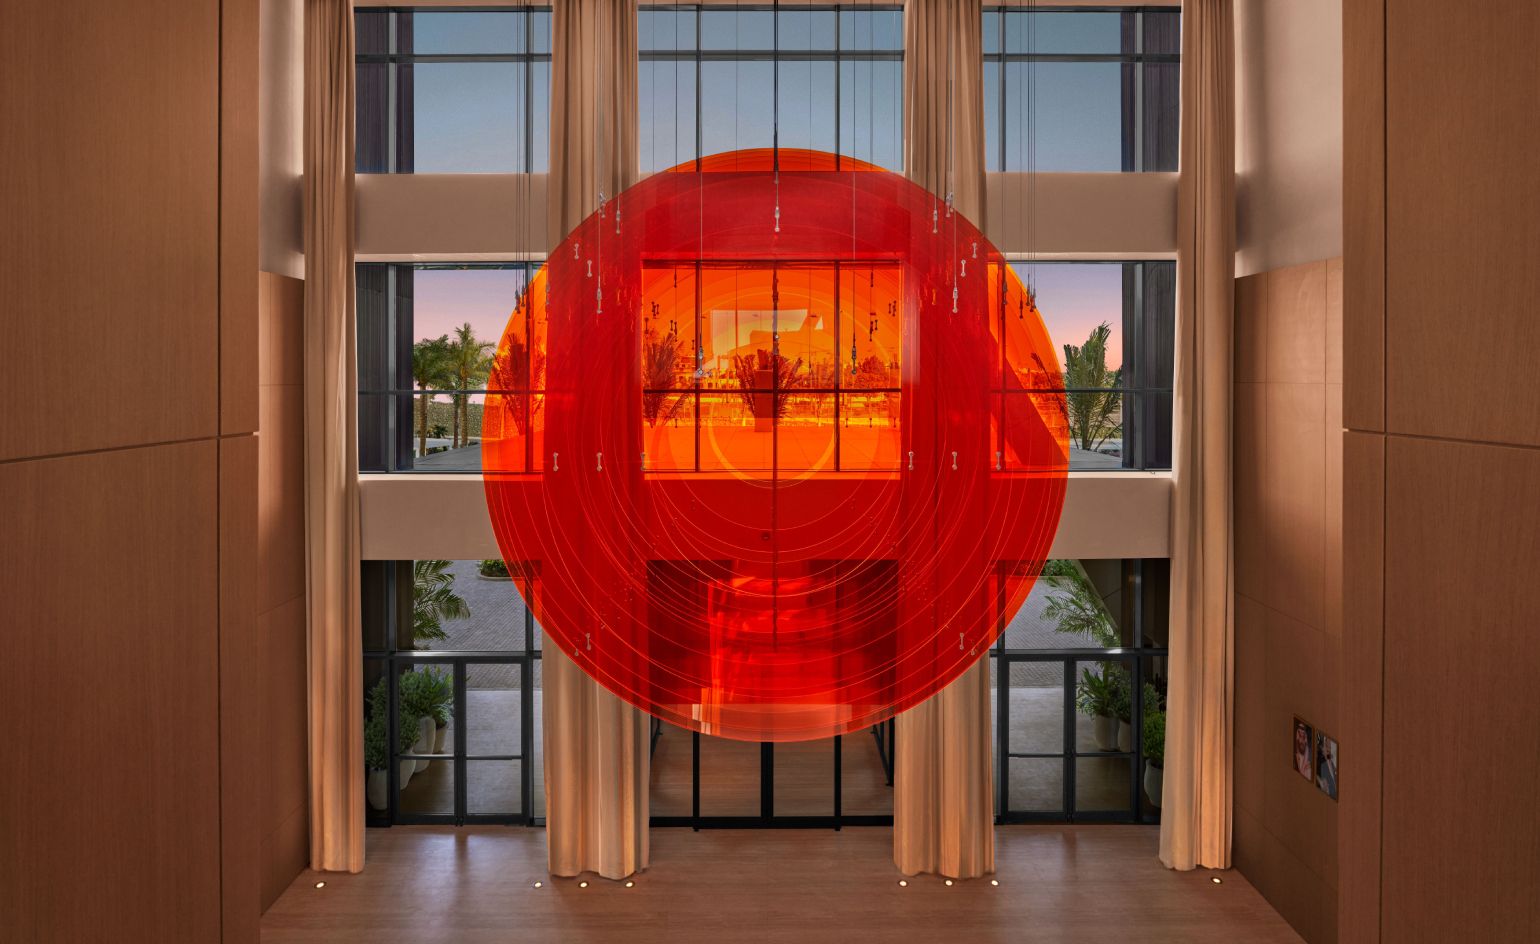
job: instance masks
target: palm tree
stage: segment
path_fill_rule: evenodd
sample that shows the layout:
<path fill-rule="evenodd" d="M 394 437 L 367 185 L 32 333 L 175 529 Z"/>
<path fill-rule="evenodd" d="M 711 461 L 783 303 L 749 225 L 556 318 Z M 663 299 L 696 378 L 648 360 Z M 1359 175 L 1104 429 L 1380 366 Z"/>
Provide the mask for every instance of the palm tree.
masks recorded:
<path fill-rule="evenodd" d="M 1106 363 L 1106 346 L 1110 333 L 1110 324 L 1103 322 L 1093 330 L 1083 346 L 1064 345 L 1065 359 L 1064 381 L 1069 417 L 1069 430 L 1072 444 L 1083 450 L 1094 451 L 1113 435 L 1121 435 L 1122 425 L 1120 417 L 1121 393 L 1122 369 L 1109 370 Z"/>
<path fill-rule="evenodd" d="M 643 394 L 642 407 L 643 417 L 649 427 L 655 427 L 660 420 L 664 422 L 671 420 L 685 402 L 684 397 L 664 392 L 676 386 L 676 376 L 682 341 L 676 330 L 672 329 L 660 339 L 650 325 L 646 330 L 643 348 Z"/>
<path fill-rule="evenodd" d="M 414 564 L 413 613 L 413 649 L 422 640 L 447 638 L 442 625 L 445 620 L 468 618 L 471 614 L 468 603 L 453 590 L 455 575 L 446 572 L 451 562 L 447 560 L 415 560 Z"/>
<path fill-rule="evenodd" d="M 455 391 L 466 391 L 481 386 L 491 370 L 494 342 L 478 340 L 471 324 L 465 323 L 455 329 L 455 339 L 449 343 L 451 369 Z M 452 446 L 458 446 L 469 440 L 469 422 L 468 395 L 462 392 L 453 395 Z"/>
<path fill-rule="evenodd" d="M 434 339 L 422 339 L 414 344 L 412 368 L 414 382 L 419 390 L 433 390 L 446 388 L 451 379 L 450 368 L 450 344 L 447 334 Z M 426 440 L 429 434 L 429 406 L 430 396 L 419 396 L 414 398 L 417 417 L 419 445 L 419 455 L 426 454 Z"/>

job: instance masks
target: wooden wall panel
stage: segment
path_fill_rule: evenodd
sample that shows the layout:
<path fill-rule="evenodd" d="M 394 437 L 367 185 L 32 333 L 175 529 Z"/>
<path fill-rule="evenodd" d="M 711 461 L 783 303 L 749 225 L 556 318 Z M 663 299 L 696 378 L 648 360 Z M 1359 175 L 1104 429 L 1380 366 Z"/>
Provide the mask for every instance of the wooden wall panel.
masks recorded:
<path fill-rule="evenodd" d="M 1387 432 L 1540 446 L 1540 395 L 1503 393 L 1505 382 L 1532 374 L 1540 335 L 1535 309 L 1540 290 L 1540 181 L 1535 155 L 1540 146 L 1540 3 L 1510 0 L 1462 5 L 1454 16 L 1448 4 L 1426 0 L 1396 0 L 1387 32 L 1386 145 L 1387 216 L 1386 373 Z"/>
<path fill-rule="evenodd" d="M 259 657 L 256 612 L 257 501 L 257 437 L 244 435 L 219 439 L 219 639 L 218 672 L 220 699 L 219 759 L 221 776 L 220 819 L 222 922 L 223 944 L 258 944 L 260 831 L 258 779 L 266 746 L 261 734 L 259 678 L 252 669 Z"/>
<path fill-rule="evenodd" d="M 257 290 L 259 230 L 259 112 L 258 58 L 259 0 L 221 0 L 220 113 L 219 319 L 220 432 L 225 435 L 255 432 L 258 424 L 258 359 L 252 355 L 258 344 Z"/>
<path fill-rule="evenodd" d="M 1352 315 L 1343 319 L 1343 362 L 1352 368 L 1344 373 L 1344 421 L 1349 429 L 1383 431 L 1385 427 L 1385 191 L 1385 0 L 1343 0 L 1344 93 L 1344 243 L 1343 276 L 1344 311 Z"/>
<path fill-rule="evenodd" d="M 7 515 L 6 539 L 0 542 L 0 592 L 15 654 L 13 679 L 0 686 L 0 716 L 9 720 L 9 766 L 0 796 L 0 907 L 7 939 L 36 942 L 100 940 L 107 928 L 115 941 L 214 941 L 220 936 L 219 490 L 218 445 L 210 440 L 0 465 L 0 503 Z"/>
<path fill-rule="evenodd" d="M 9 420 L 0 425 L 0 460 L 197 438 L 218 432 L 219 18 L 218 4 L 149 0 L 141 3 L 8 3 L 0 41 L 0 208 L 0 283 L 6 286 L 6 316 L 0 320 L 0 349 L 8 353 L 0 377 L 0 400 L 9 405 Z"/>
<path fill-rule="evenodd" d="M 1232 845 L 1235 865 L 1311 944 L 1337 940 L 1338 806 L 1291 767 L 1292 719 L 1297 716 L 1340 738 L 1340 668 L 1341 580 L 1330 573 L 1341 551 L 1341 474 L 1331 467 L 1342 455 L 1342 384 L 1328 382 L 1333 362 L 1341 363 L 1341 280 L 1336 260 L 1324 260 L 1247 276 L 1236 281 L 1237 375 L 1252 378 L 1235 384 L 1234 456 L 1236 617 L 1234 804 L 1235 826 Z"/>
<path fill-rule="evenodd" d="M 1535 785 L 1540 782 L 1540 727 L 1531 693 L 1540 674 L 1540 639 L 1531 629 L 1540 601 L 1535 569 L 1540 560 L 1540 528 L 1533 527 L 1532 511 L 1540 507 L 1540 450 L 1392 437 L 1386 455 L 1383 849 L 1383 939 L 1411 944 L 1459 939 L 1488 942 L 1527 942 L 1540 939 L 1540 820 L 1533 815 Z M 1514 521 L 1519 508 L 1532 512 L 1526 525 Z"/>

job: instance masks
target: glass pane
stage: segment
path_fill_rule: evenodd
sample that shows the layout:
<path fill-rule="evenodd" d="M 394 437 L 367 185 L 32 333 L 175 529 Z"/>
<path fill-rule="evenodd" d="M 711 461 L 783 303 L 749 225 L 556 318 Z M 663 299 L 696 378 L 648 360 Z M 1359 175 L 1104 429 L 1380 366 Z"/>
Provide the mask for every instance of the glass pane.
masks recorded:
<path fill-rule="evenodd" d="M 708 155 L 744 149 L 772 147 L 774 137 L 774 63 L 770 61 L 722 61 L 702 63 L 701 126 L 703 155 Z"/>
<path fill-rule="evenodd" d="M 639 149 L 643 174 L 660 171 L 694 159 L 696 155 L 696 65 L 694 61 L 642 61 L 639 65 Z"/>
<path fill-rule="evenodd" d="M 1003 634 L 1005 648 L 1012 649 L 1108 648 L 1121 645 L 1118 626 L 1122 587 L 1120 559 L 1050 560 L 1044 564 L 1042 573 L 1032 584 L 1030 593 L 1007 624 Z M 1006 577 L 1005 598 L 1011 600 L 1025 582 L 1024 577 Z"/>
<path fill-rule="evenodd" d="M 664 722 L 651 756 L 649 801 L 652 816 L 690 816 L 692 812 L 692 732 Z"/>
<path fill-rule="evenodd" d="M 471 664 L 466 667 L 466 717 L 464 721 L 466 733 L 466 753 L 468 757 L 522 755 L 522 707 L 520 683 L 521 667 L 517 664 Z"/>
<path fill-rule="evenodd" d="M 776 425 L 777 447 L 776 465 L 778 469 L 790 473 L 834 468 L 835 439 L 834 394 L 781 393 L 777 396 L 784 404 L 778 415 Z"/>
<path fill-rule="evenodd" d="M 1177 171 L 1179 142 L 1180 67 L 1178 63 L 1146 63 L 1140 66 L 1142 73 L 1142 162 L 1140 169 L 1146 171 Z"/>
<path fill-rule="evenodd" d="M 551 50 L 551 12 L 547 10 L 535 10 L 530 12 L 530 32 L 531 52 L 538 54 L 549 54 Z"/>
<path fill-rule="evenodd" d="M 758 816 L 760 812 L 760 744 L 702 735 L 700 771 L 701 793 L 701 812 L 703 816 Z"/>
<path fill-rule="evenodd" d="M 389 171 L 389 70 L 391 66 L 384 62 L 358 63 L 355 80 L 355 169 L 357 173 L 384 173 Z"/>
<path fill-rule="evenodd" d="M 417 648 L 464 651 L 522 651 L 524 647 L 525 603 L 501 561 L 456 560 L 420 560 L 413 563 L 413 621 Z M 510 676 L 517 680 L 517 667 L 477 667 L 483 678 Z M 403 643 L 400 648 L 414 648 Z"/>
<path fill-rule="evenodd" d="M 400 673 L 397 682 L 397 725 L 399 734 L 398 753 L 415 756 L 398 760 L 398 811 L 409 814 L 454 813 L 454 764 L 449 758 L 431 759 L 422 755 L 453 754 L 453 694 L 452 669 L 446 665 L 418 665 Z"/>
<path fill-rule="evenodd" d="M 844 61 L 840 63 L 840 131 L 839 152 L 894 171 L 902 172 L 903 136 L 903 105 L 902 62 L 885 61 Z"/>
<path fill-rule="evenodd" d="M 1010 662 L 1008 702 L 1010 713 L 1007 743 L 1010 753 L 1061 753 L 1064 749 L 1064 689 L 1062 664 L 1057 662 Z"/>
<path fill-rule="evenodd" d="M 891 815 L 893 811 L 893 787 L 888 784 L 877 739 L 870 731 L 861 731 L 844 736 L 842 746 L 842 815 Z"/>
<path fill-rule="evenodd" d="M 1075 54 L 1115 54 L 1122 51 L 1122 14 L 1113 12 L 1006 11 L 1005 16 L 1005 52 L 1010 53 Z"/>
<path fill-rule="evenodd" d="M 893 392 L 866 392 L 840 394 L 839 441 L 841 469 L 851 471 L 876 470 L 895 470 L 899 468 L 901 448 L 900 411 L 901 395 Z"/>
<path fill-rule="evenodd" d="M 777 43 L 780 50 L 823 50 L 835 48 L 837 40 L 837 27 L 835 13 L 829 10 L 815 11 L 782 9 L 779 15 Z"/>
<path fill-rule="evenodd" d="M 832 738 L 809 741 L 777 743 L 774 749 L 774 813 L 779 816 L 832 816 L 834 758 Z"/>
<path fill-rule="evenodd" d="M 1130 807 L 1130 767 L 1132 758 L 1124 756 L 1105 757 L 1081 757 L 1076 759 L 1076 808 L 1078 812 L 1128 811 Z"/>
<path fill-rule="evenodd" d="M 1114 62 L 1007 62 L 1005 69 L 1005 171 L 1040 171 L 1115 172 L 1123 170 L 1124 117 L 1121 64 Z"/>
<path fill-rule="evenodd" d="M 1001 65 L 998 61 L 985 61 L 983 65 L 983 91 L 985 134 L 985 156 L 986 172 L 1000 172 L 1002 158 L 1000 136 L 1000 87 Z"/>
<path fill-rule="evenodd" d="M 903 50 L 903 11 L 889 10 L 874 11 L 846 10 L 840 12 L 840 45 L 843 50 Z"/>
<path fill-rule="evenodd" d="M 1001 11 L 985 10 L 982 19 L 982 51 L 986 54 L 996 53 L 1000 52 Z"/>
<path fill-rule="evenodd" d="M 418 173 L 509 173 L 524 170 L 525 64 L 505 62 L 418 63 L 413 66 L 414 171 Z"/>
<path fill-rule="evenodd" d="M 530 145 L 531 171 L 535 173 L 547 173 L 549 169 L 550 100 L 551 96 L 550 75 L 551 65 L 550 61 L 537 61 L 530 64 L 532 88 L 531 94 Z"/>
<path fill-rule="evenodd" d="M 466 812 L 471 815 L 516 816 L 522 814 L 522 795 L 521 762 L 516 760 L 467 760 L 466 765 Z"/>
<path fill-rule="evenodd" d="M 705 50 L 772 50 L 774 46 L 775 26 L 772 12 L 768 10 L 714 10 L 708 9 L 701 12 L 701 48 Z"/>
<path fill-rule="evenodd" d="M 695 10 L 643 10 L 638 11 L 638 38 L 639 50 L 692 50 L 695 45 Z"/>
<path fill-rule="evenodd" d="M 779 83 L 779 108 L 778 139 L 780 148 L 810 149 L 831 152 L 835 150 L 837 128 L 834 105 L 835 65 L 833 61 L 804 60 L 787 60 L 777 64 L 777 79 Z"/>
<path fill-rule="evenodd" d="M 389 52 L 388 48 L 390 11 L 383 9 L 360 9 L 355 11 L 355 50 L 358 55 L 384 54 Z"/>
<path fill-rule="evenodd" d="M 1011 812 L 1063 812 L 1063 790 L 1064 760 L 1057 758 L 1010 758 L 1008 769 L 1007 810 Z"/>
<path fill-rule="evenodd" d="M 1118 263 L 1033 263 L 1012 263 L 1013 270 L 1032 294 L 1050 336 L 1059 347 L 1066 387 L 1117 387 L 1123 385 L 1125 302 L 1127 293 L 1124 264 Z M 1077 348 L 1077 357 L 1071 363 L 1064 350 L 1068 345 Z"/>
<path fill-rule="evenodd" d="M 412 48 L 403 52 L 440 55 L 469 54 L 508 54 L 524 52 L 526 19 L 523 11 L 432 12 L 417 11 L 400 14 L 403 35 L 410 36 Z"/>
<path fill-rule="evenodd" d="M 529 276 L 521 265 L 507 268 L 418 268 L 414 273 L 412 328 L 414 338 L 412 375 L 419 389 L 485 389 L 492 365 L 492 356 L 515 314 L 524 317 L 520 304 Z"/>

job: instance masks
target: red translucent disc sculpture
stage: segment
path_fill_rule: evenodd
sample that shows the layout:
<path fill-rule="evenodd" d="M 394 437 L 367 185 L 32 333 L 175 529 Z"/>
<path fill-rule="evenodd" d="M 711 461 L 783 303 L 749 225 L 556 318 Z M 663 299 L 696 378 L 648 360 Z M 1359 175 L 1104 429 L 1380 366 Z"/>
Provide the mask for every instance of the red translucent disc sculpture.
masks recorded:
<path fill-rule="evenodd" d="M 678 726 L 744 740 L 804 740 L 864 729 L 934 694 L 982 657 L 1030 590 L 1058 525 L 1068 463 L 1067 416 L 1059 363 L 1030 294 L 974 225 L 904 177 L 833 155 L 781 150 L 736 152 L 653 175 L 603 205 L 557 247 L 517 305 L 497 350 L 485 408 L 482 449 L 486 498 L 501 551 L 547 639 L 618 697 Z"/>

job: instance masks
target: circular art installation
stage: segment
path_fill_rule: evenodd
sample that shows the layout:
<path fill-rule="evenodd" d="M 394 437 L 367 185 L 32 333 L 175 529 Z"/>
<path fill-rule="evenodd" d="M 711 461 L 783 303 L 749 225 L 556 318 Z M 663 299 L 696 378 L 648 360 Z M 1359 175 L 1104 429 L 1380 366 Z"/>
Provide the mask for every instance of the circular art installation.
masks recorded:
<path fill-rule="evenodd" d="M 517 304 L 496 353 L 484 413 L 482 451 L 486 498 L 500 549 L 547 639 L 614 694 L 668 722 L 709 734 L 758 741 L 805 740 L 864 729 L 931 696 L 980 659 L 1025 598 L 1046 557 L 1063 501 L 1068 452 L 1066 401 L 1058 361 L 1032 297 L 977 228 L 933 195 L 898 175 L 829 154 L 739 151 L 654 175 L 603 204 L 559 245 Z"/>

